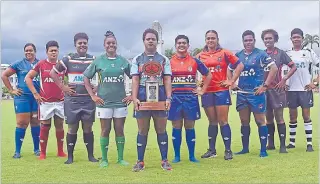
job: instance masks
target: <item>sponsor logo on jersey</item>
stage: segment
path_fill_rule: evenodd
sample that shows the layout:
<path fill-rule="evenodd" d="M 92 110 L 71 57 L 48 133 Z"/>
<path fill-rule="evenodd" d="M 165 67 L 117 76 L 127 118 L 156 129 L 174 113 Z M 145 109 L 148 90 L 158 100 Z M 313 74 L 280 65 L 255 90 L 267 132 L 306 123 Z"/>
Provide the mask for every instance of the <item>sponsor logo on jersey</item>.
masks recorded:
<path fill-rule="evenodd" d="M 221 72 L 222 70 L 220 65 L 216 65 L 218 66 L 212 67 L 207 68 L 209 69 L 211 73 L 217 72 Z"/>
<path fill-rule="evenodd" d="M 84 80 L 84 78 L 83 74 L 68 74 L 68 79 L 69 83 L 82 84 L 83 84 Z"/>
<path fill-rule="evenodd" d="M 50 77 L 46 77 L 44 80 L 45 83 L 54 83 L 53 79 Z M 64 78 L 61 76 L 59 76 L 59 79 L 61 80 Z"/>
<path fill-rule="evenodd" d="M 191 82 L 195 82 L 195 79 L 190 75 L 186 76 L 180 77 L 174 77 L 173 79 L 173 83 L 178 83 L 189 82 L 187 83 Z"/>
<path fill-rule="evenodd" d="M 250 70 L 246 70 L 241 72 L 240 76 L 255 76 L 255 74 L 256 74 L 254 69 L 252 67 Z"/>
<path fill-rule="evenodd" d="M 122 75 L 117 76 L 119 77 L 104 77 L 103 82 L 106 83 L 113 83 L 124 82 L 124 76 Z"/>

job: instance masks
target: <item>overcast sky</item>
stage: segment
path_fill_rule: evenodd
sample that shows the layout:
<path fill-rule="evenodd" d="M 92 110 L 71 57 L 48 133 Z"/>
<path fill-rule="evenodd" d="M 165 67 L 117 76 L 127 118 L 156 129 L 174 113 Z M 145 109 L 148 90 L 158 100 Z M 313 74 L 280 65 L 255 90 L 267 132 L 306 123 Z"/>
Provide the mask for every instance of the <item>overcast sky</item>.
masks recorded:
<path fill-rule="evenodd" d="M 86 32 L 89 36 L 89 53 L 98 55 L 104 52 L 103 45 L 104 33 L 108 30 L 113 31 L 118 41 L 118 52 L 126 57 L 132 57 L 143 51 L 142 34 L 145 29 L 151 27 L 154 20 L 158 20 L 162 26 L 163 32 L 164 48 L 170 48 L 174 46 L 174 38 L 179 34 L 184 34 L 189 37 L 192 48 L 204 46 L 204 34 L 209 29 L 215 29 L 219 34 L 221 46 L 231 50 L 242 50 L 241 33 L 249 28 L 255 32 L 257 40 L 256 47 L 265 48 L 260 38 L 261 31 L 268 28 L 272 28 L 278 31 L 280 37 L 278 45 L 282 49 L 291 48 L 290 31 L 297 26 L 306 33 L 313 34 L 319 34 L 319 2 L 315 1 L 282 1 L 256 2 L 244 1 L 240 2 L 234 1 L 221 2 L 209 1 L 187 1 L 183 2 L 177 1 L 172 2 L 166 1 L 162 2 L 152 1 L 122 1 L 118 2 L 106 1 L 87 2 L 83 1 L 73 2 L 62 2 L 46 1 L 34 2 L 30 1 L 22 2 L 16 2 L 5 1 L 1 3 L 2 63 L 10 63 L 23 57 L 23 47 L 26 42 L 34 42 L 38 49 L 37 57 L 41 59 L 45 58 L 45 44 L 50 40 L 57 40 L 60 45 L 60 56 L 76 51 L 73 45 L 73 35 L 78 32 Z"/>

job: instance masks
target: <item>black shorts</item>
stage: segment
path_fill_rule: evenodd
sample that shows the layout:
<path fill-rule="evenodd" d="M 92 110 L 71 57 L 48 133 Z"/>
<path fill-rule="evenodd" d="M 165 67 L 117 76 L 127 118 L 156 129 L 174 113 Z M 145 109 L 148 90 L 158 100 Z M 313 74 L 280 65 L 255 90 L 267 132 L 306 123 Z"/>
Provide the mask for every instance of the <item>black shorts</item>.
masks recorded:
<path fill-rule="evenodd" d="M 95 109 L 96 107 L 90 96 L 75 96 L 77 97 L 66 96 L 64 100 L 64 107 L 65 119 L 67 124 L 74 124 L 79 122 L 79 121 L 91 123 L 95 121 Z"/>
<path fill-rule="evenodd" d="M 313 92 L 311 91 L 288 91 L 287 94 L 287 99 L 288 103 L 287 104 L 289 108 L 296 108 L 300 106 L 302 108 L 309 108 L 313 107 L 314 103 L 313 96 Z"/>
<path fill-rule="evenodd" d="M 287 107 L 286 92 L 284 91 L 278 91 L 274 89 L 270 89 L 266 91 L 267 103 L 267 110 L 272 110 L 280 108 L 284 108 Z"/>

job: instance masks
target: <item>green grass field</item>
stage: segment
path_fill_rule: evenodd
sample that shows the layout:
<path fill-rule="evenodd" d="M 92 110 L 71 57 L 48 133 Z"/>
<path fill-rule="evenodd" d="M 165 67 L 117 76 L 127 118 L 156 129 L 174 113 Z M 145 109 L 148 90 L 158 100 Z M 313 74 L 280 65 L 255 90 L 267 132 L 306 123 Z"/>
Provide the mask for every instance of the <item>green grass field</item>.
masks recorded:
<path fill-rule="evenodd" d="M 114 133 L 112 130 L 109 148 L 109 167 L 104 169 L 100 168 L 98 163 L 89 163 L 87 160 L 87 155 L 85 146 L 83 142 L 81 130 L 79 130 L 78 141 L 75 150 L 75 163 L 71 165 L 64 165 L 65 158 L 56 158 L 56 147 L 55 128 L 51 129 L 49 140 L 47 160 L 39 161 L 33 154 L 33 146 L 30 129 L 28 128 L 22 149 L 22 157 L 19 161 L 12 158 L 14 147 L 15 116 L 13 106 L 13 101 L 2 101 L 1 107 L 2 127 L 2 175 L 1 179 L 2 183 L 318 183 L 319 179 L 318 168 L 319 151 L 318 146 L 319 98 L 317 93 L 314 98 L 316 103 L 311 113 L 313 122 L 313 141 L 315 152 L 309 153 L 305 152 L 306 146 L 306 142 L 303 124 L 301 117 L 301 111 L 299 108 L 299 121 L 297 133 L 296 148 L 287 154 L 279 154 L 277 150 L 273 151 L 269 151 L 269 157 L 263 158 L 258 157 L 260 145 L 257 132 L 257 127 L 252 118 L 251 123 L 250 154 L 239 156 L 235 155 L 233 160 L 227 161 L 223 160 L 224 146 L 219 132 L 217 140 L 217 147 L 218 157 L 206 160 L 201 159 L 199 164 L 192 163 L 188 161 L 187 147 L 183 136 L 182 148 L 181 152 L 182 156 L 182 162 L 173 165 L 173 171 L 170 172 L 164 171 L 160 168 L 160 155 L 153 126 L 151 126 L 145 158 L 145 162 L 146 166 L 145 171 L 137 173 L 131 171 L 133 165 L 136 160 L 136 141 L 137 127 L 135 119 L 132 118 L 132 105 L 130 105 L 130 114 L 127 119 L 125 127 L 126 142 L 125 153 L 125 158 L 131 165 L 126 167 L 115 164 L 117 159 L 116 148 L 114 137 Z M 196 123 L 196 153 L 198 160 L 208 147 L 207 132 L 208 123 L 204 113 L 202 111 L 202 119 Z M 232 148 L 233 152 L 241 150 L 240 125 L 239 118 L 234 105 L 231 108 L 229 117 L 232 131 Z M 99 135 L 101 130 L 98 119 L 94 125 L 95 143 L 95 156 L 100 158 Z M 173 149 L 171 141 L 169 143 L 169 160 L 173 159 Z M 171 140 L 171 125 L 169 122 L 167 127 L 170 141 Z M 278 135 L 276 132 L 275 138 L 277 147 L 279 146 Z M 285 119 L 288 123 L 288 108 L 285 111 Z"/>

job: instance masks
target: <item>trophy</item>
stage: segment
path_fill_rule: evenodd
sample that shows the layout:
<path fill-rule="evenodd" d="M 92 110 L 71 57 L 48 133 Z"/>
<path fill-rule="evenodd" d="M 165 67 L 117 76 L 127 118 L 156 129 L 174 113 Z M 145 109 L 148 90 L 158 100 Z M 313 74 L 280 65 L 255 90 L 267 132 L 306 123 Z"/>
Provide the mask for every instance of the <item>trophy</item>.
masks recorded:
<path fill-rule="evenodd" d="M 159 101 L 159 83 L 156 79 L 155 76 L 160 75 L 162 71 L 162 67 L 160 63 L 155 61 L 149 61 L 143 65 L 142 70 L 144 74 L 148 76 L 148 78 L 145 83 L 146 89 L 146 102 L 141 102 L 139 108 L 139 110 L 166 110 L 165 103 L 165 101 Z"/>

